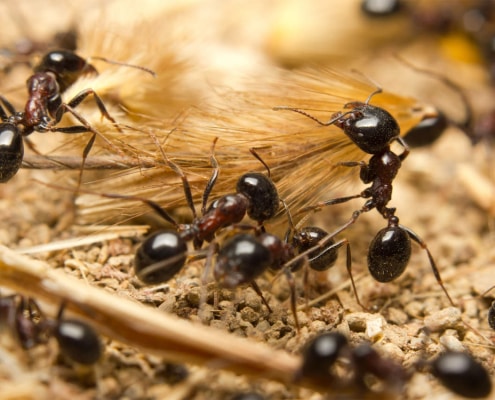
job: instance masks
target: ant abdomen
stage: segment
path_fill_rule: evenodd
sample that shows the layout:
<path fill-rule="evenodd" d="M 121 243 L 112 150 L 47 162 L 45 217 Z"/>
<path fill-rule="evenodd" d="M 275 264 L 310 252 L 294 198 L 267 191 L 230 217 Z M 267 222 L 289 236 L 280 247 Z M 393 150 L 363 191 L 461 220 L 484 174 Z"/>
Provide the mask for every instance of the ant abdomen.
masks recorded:
<path fill-rule="evenodd" d="M 218 253 L 214 271 L 215 280 L 223 287 L 228 288 L 234 288 L 242 284 L 251 283 L 269 267 L 272 263 L 272 256 L 270 252 L 255 236 L 247 234 L 238 234 L 228 241 L 221 248 Z"/>
<path fill-rule="evenodd" d="M 187 245 L 185 240 L 176 232 L 172 230 L 163 230 L 155 233 L 147 237 L 138 249 L 136 253 L 134 266 L 136 276 L 143 282 L 147 284 L 156 284 L 166 282 L 172 278 L 184 266 L 187 255 Z"/>
<path fill-rule="evenodd" d="M 102 354 L 102 344 L 99 336 L 90 325 L 75 319 L 64 319 L 59 321 L 54 331 L 54 335 L 58 343 L 61 352 L 69 359 L 79 364 L 91 365 L 97 362 L 100 358 Z"/>
<path fill-rule="evenodd" d="M 334 246 L 335 242 L 332 238 L 323 249 L 316 249 L 307 255 L 308 263 L 311 269 L 318 271 L 324 271 L 333 266 L 337 259 L 338 255 L 338 249 Z M 322 229 L 317 227 L 305 227 L 295 233 L 293 237 L 293 245 L 298 249 L 299 254 L 316 246 L 319 241 L 328 236 L 328 233 Z"/>
<path fill-rule="evenodd" d="M 0 123 L 0 183 L 4 183 L 10 180 L 17 172 L 21 166 L 24 154 L 24 147 L 22 135 L 16 125 L 9 123 Z"/>
<path fill-rule="evenodd" d="M 239 178 L 236 188 L 238 193 L 241 193 L 249 199 L 249 205 L 247 211 L 248 216 L 253 220 L 260 223 L 274 217 L 279 209 L 279 198 L 277 189 L 270 178 L 260 173 L 251 172 L 245 174 Z"/>
<path fill-rule="evenodd" d="M 371 274 L 375 280 L 383 283 L 392 281 L 401 275 L 407 266 L 411 255 L 411 243 L 409 235 L 406 231 L 399 226 L 392 225 L 380 230 L 371 243 L 369 248 L 368 257 L 368 267 Z"/>
<path fill-rule="evenodd" d="M 479 363 L 468 353 L 453 351 L 449 351 L 442 354 L 435 359 L 432 364 L 432 372 L 442 383 L 446 387 L 452 391 L 466 398 L 481 398 L 489 395 L 492 388 L 492 384 L 490 376 L 485 368 Z"/>

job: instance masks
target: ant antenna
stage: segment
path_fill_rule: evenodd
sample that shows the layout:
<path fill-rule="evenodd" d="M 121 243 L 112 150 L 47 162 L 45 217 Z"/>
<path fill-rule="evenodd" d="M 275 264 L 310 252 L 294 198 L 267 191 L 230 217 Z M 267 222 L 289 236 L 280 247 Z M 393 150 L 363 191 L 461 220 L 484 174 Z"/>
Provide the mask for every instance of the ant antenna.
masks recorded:
<path fill-rule="evenodd" d="M 470 102 L 463 88 L 446 76 L 439 73 L 413 64 L 398 54 L 394 54 L 395 58 L 406 66 L 419 73 L 428 75 L 438 80 L 446 86 L 456 92 L 459 96 L 465 108 L 464 122 L 449 121 L 464 132 L 471 138 L 472 134 L 473 117 L 474 113 Z"/>
<path fill-rule="evenodd" d="M 271 172 L 269 167 L 266 163 L 257 152 L 255 148 L 250 148 L 249 150 L 253 156 L 261 162 L 266 169 L 267 171 L 268 178 L 271 178 Z"/>
<path fill-rule="evenodd" d="M 123 62 L 108 59 L 104 57 L 98 56 L 92 56 L 88 58 L 88 62 L 90 60 L 99 60 L 105 62 L 109 64 L 123 66 L 127 67 L 141 70 L 151 75 L 155 78 L 156 78 L 157 74 L 152 70 L 148 68 L 141 66 Z"/>
<path fill-rule="evenodd" d="M 274 111 L 285 110 L 292 111 L 303 115 L 311 119 L 317 123 L 322 126 L 329 126 L 334 124 L 338 121 L 343 117 L 350 114 L 354 113 L 354 109 L 343 113 L 339 112 L 333 115 L 328 121 L 324 122 L 320 120 L 314 116 L 300 109 L 287 106 L 276 106 L 272 108 Z M 371 100 L 375 95 L 383 92 L 382 88 L 375 84 L 376 88 L 373 92 L 369 95 L 364 103 L 358 102 L 360 104 L 368 105 Z M 355 108 L 356 102 L 350 102 L 346 104 L 345 103 L 344 108 Z"/>

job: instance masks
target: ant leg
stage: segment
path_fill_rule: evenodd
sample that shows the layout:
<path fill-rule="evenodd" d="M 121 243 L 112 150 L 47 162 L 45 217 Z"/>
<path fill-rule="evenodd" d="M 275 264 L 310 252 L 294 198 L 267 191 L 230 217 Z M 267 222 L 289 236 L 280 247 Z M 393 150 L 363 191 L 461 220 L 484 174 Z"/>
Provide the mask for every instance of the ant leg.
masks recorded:
<path fill-rule="evenodd" d="M 298 333 L 300 332 L 300 328 L 299 321 L 297 315 L 296 293 L 295 282 L 292 272 L 288 269 L 285 269 L 285 274 L 289 285 L 290 295 L 290 306 L 292 314 L 293 314 L 295 326 Z M 307 296 L 306 299 L 306 304 L 308 304 L 307 301 Z M 306 268 L 305 271 L 307 270 Z"/>
<path fill-rule="evenodd" d="M 403 151 L 399 156 L 399 159 L 402 161 L 407 157 L 410 152 L 410 149 L 408 145 L 403 138 L 399 136 L 395 140 L 400 143 L 404 150 Z"/>
<path fill-rule="evenodd" d="M 87 97 L 92 94 L 97 105 L 103 117 L 113 123 L 116 129 L 122 132 L 118 125 L 116 121 L 108 112 L 102 100 L 93 89 L 88 88 L 84 90 L 79 93 L 72 99 L 67 103 L 62 105 L 57 109 L 55 119 L 57 123 L 61 120 L 63 114 L 67 112 L 71 112 L 72 114 L 72 109 L 78 106 Z"/>
<path fill-rule="evenodd" d="M 440 275 L 440 273 L 436 264 L 426 244 L 415 232 L 408 228 L 400 224 L 399 227 L 407 232 L 410 238 L 421 246 L 426 252 L 429 259 L 432 270 L 436 279 L 439 284 L 453 307 L 457 307 L 453 301 L 447 290 L 444 285 Z"/>
<path fill-rule="evenodd" d="M 207 285 L 208 279 L 211 274 L 212 262 L 214 254 L 218 252 L 218 248 L 219 248 L 218 244 L 213 240 L 209 245 L 207 251 L 206 259 L 202 276 L 201 281 L 201 286 L 200 299 L 199 308 L 204 304 L 206 304 L 208 295 L 207 290 Z"/>
<path fill-rule="evenodd" d="M 206 211 L 206 208 L 209 196 L 217 180 L 219 173 L 219 166 L 214 153 L 215 146 L 218 139 L 218 136 L 214 140 L 211 148 L 210 163 L 213 169 L 212 173 L 208 182 L 204 190 L 202 198 L 202 202 L 201 213 L 204 215 Z"/>
<path fill-rule="evenodd" d="M 168 166 L 181 178 L 186 201 L 192 213 L 193 219 L 197 219 L 197 215 L 190 186 L 189 182 L 186 176 L 180 167 L 169 159 L 159 142 L 157 138 L 154 134 L 150 133 L 150 135 L 159 149 L 166 164 Z M 174 131 L 174 129 L 168 133 L 168 135 Z M 216 141 L 215 139 L 214 145 Z"/>
<path fill-rule="evenodd" d="M 11 115 L 15 115 L 16 113 L 16 111 L 13 105 L 4 97 L 0 95 L 0 101 Z M 4 122 L 8 117 L 4 109 L 0 105 L 0 117 Z"/>
<path fill-rule="evenodd" d="M 340 204 L 351 200 L 353 199 L 366 197 L 361 192 L 360 194 L 349 196 L 338 198 L 328 200 L 319 202 L 313 205 L 304 207 L 297 212 L 297 214 L 299 214 L 312 211 L 314 212 L 318 211 L 322 208 L 331 205 Z"/>
<path fill-rule="evenodd" d="M 54 121 L 59 122 L 64 113 L 68 112 L 74 116 L 82 125 L 78 125 L 66 127 L 50 127 L 50 131 L 71 134 L 75 134 L 87 132 L 92 132 L 93 134 L 83 151 L 78 189 L 79 188 L 82 180 L 82 175 L 87 157 L 93 145 L 97 135 L 101 137 L 107 144 L 119 154 L 123 156 L 123 152 L 107 139 L 99 132 L 90 125 L 88 121 L 87 121 L 72 108 L 71 103 L 67 104 L 63 103 L 57 111 L 57 115 Z M 110 117 L 112 122 L 116 123 L 114 119 Z M 122 132 L 120 128 L 116 128 L 121 132 Z"/>
<path fill-rule="evenodd" d="M 21 298 L 19 294 L 15 294 L 4 297 L 0 297 L 0 328 L 4 324 L 9 327 L 14 327 L 16 318 L 17 310 L 16 301 Z"/>
<path fill-rule="evenodd" d="M 258 285 L 255 281 L 252 281 L 250 284 L 251 286 L 260 297 L 262 301 L 265 305 L 270 313 L 272 313 L 272 310 L 269 305 L 267 301 L 263 295 Z"/>
<path fill-rule="evenodd" d="M 350 244 L 347 239 L 343 239 L 343 240 L 335 244 L 335 246 L 340 245 L 337 247 L 339 247 L 345 244 L 346 246 L 346 268 L 348 272 L 351 282 L 352 287 L 355 297 L 356 301 L 358 304 L 364 311 L 369 312 L 369 309 L 363 305 L 359 297 L 354 279 L 352 272 L 352 264 L 351 251 Z"/>

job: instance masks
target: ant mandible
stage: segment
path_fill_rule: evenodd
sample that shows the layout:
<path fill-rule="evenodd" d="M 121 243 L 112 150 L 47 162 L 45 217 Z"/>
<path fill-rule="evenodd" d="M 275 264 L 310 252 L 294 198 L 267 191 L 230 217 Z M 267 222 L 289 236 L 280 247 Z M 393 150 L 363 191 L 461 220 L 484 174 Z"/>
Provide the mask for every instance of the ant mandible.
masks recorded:
<path fill-rule="evenodd" d="M 66 103 L 62 101 L 62 93 L 80 77 L 87 74 L 97 74 L 97 70 L 83 58 L 68 50 L 58 50 L 47 53 L 34 69 L 34 74 L 30 76 L 26 82 L 29 96 L 23 111 L 16 111 L 12 104 L 4 97 L 0 95 L 0 117 L 2 121 L 0 125 L 0 184 L 9 181 L 17 172 L 21 166 L 24 154 L 24 148 L 23 139 L 34 132 L 59 132 L 73 134 L 91 132 L 92 136 L 84 149 L 81 173 L 84 168 L 84 163 L 98 133 L 85 119 L 74 110 L 83 100 L 92 95 L 103 117 L 111 122 L 120 131 L 115 119 L 109 114 L 103 102 L 93 89 L 88 88 L 80 92 L 72 99 Z M 56 127 L 65 113 L 70 113 L 79 121 L 81 125 L 62 127 Z M 111 63 L 141 69 L 149 73 L 154 74 L 153 72 L 142 67 L 108 60 L 101 57 L 92 57 Z"/>
<path fill-rule="evenodd" d="M 287 110 L 299 113 L 315 121 L 323 126 L 337 125 L 361 150 L 371 155 L 369 162 L 342 162 L 337 165 L 348 167 L 360 167 L 360 181 L 371 185 L 359 194 L 324 201 L 312 206 L 303 208 L 300 212 L 305 212 L 318 210 L 325 206 L 342 203 L 357 198 L 363 198 L 367 200 L 360 210 L 355 211 L 349 221 L 326 238 L 321 240 L 318 247 L 323 247 L 328 241 L 354 223 L 362 213 L 375 209 L 388 221 L 388 226 L 378 232 L 370 245 L 367 258 L 369 270 L 374 279 L 382 283 L 391 281 L 399 277 L 404 271 L 409 261 L 411 253 L 411 239 L 419 244 L 426 252 L 433 272 L 437 281 L 446 295 L 450 303 L 455 306 L 443 283 L 437 266 L 425 242 L 412 230 L 399 224 L 399 220 L 395 213 L 396 209 L 387 207 L 392 198 L 393 181 L 402 163 L 409 153 L 409 148 L 405 141 L 400 137 L 400 127 L 394 117 L 387 111 L 382 108 L 368 104 L 372 97 L 383 91 L 380 87 L 369 95 L 365 102 L 353 102 L 347 103 L 344 108 L 352 110 L 333 114 L 329 121 L 323 122 L 315 117 L 300 109 L 282 106 L 273 108 L 277 110 Z M 364 308 L 358 297 L 350 265 L 348 264 L 348 270 L 357 302 Z M 396 140 L 403 148 L 402 153 L 398 154 L 392 151 L 390 146 Z"/>

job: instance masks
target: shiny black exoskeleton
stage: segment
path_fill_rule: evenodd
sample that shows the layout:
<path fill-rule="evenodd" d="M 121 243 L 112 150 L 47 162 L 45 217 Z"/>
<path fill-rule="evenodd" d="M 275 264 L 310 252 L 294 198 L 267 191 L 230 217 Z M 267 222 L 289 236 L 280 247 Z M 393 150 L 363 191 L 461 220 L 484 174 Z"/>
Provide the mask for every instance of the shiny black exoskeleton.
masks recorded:
<path fill-rule="evenodd" d="M 151 235 L 141 244 L 136 253 L 134 261 L 134 268 L 136 276 L 143 282 L 147 284 L 156 284 L 166 282 L 182 269 L 186 261 L 187 249 L 187 243 L 176 231 L 170 230 L 163 230 L 155 233 Z M 160 264 L 166 261 L 166 268 Z"/>
<path fill-rule="evenodd" d="M 360 180 L 370 186 L 357 195 L 343 197 L 320 202 L 314 206 L 306 207 L 302 211 L 317 210 L 325 206 L 343 203 L 356 198 L 362 198 L 367 199 L 362 208 L 354 212 L 351 219 L 339 229 L 326 238 L 320 240 L 317 247 L 321 249 L 337 235 L 355 222 L 362 213 L 375 209 L 388 221 L 388 226 L 379 231 L 371 243 L 368 253 L 368 265 L 370 272 L 377 281 L 388 282 L 400 276 L 408 264 L 411 252 L 410 239 L 416 242 L 426 251 L 432 269 L 436 278 L 452 305 L 454 304 L 443 284 L 437 267 L 424 241 L 410 229 L 399 224 L 399 219 L 395 215 L 396 209 L 388 207 L 392 197 L 393 183 L 402 163 L 409 153 L 409 148 L 404 140 L 400 136 L 400 128 L 394 117 L 384 109 L 369 104 L 371 97 L 382 90 L 378 89 L 368 97 L 366 102 L 352 102 L 345 105 L 350 111 L 334 113 L 329 121 L 323 122 L 302 110 L 288 107 L 279 107 L 275 108 L 297 112 L 306 116 L 324 126 L 336 125 L 363 151 L 372 155 L 369 162 L 343 162 L 338 164 L 345 167 L 360 167 Z M 396 154 L 390 146 L 396 140 L 404 149 L 401 154 Z M 347 266 L 357 301 L 361 306 L 355 287 L 350 265 Z"/>
<path fill-rule="evenodd" d="M 60 352 L 71 361 L 80 364 L 90 365 L 96 363 L 101 357 L 103 349 L 100 337 L 90 325 L 80 320 L 63 318 L 64 305 L 61 307 L 56 319 L 46 317 L 34 299 L 16 294 L 9 296 L 0 297 L 0 325 L 5 324 L 12 332 L 24 349 L 29 349 L 41 344 L 47 343 L 50 337 L 54 337 L 59 345 Z"/>
<path fill-rule="evenodd" d="M 0 117 L 2 121 L 0 125 L 0 183 L 8 182 L 17 172 L 21 165 L 24 153 L 23 138 L 34 132 L 59 132 L 73 134 L 92 131 L 93 135 L 84 151 L 83 162 L 92 145 L 97 133 L 82 117 L 77 114 L 74 110 L 86 97 L 92 94 L 103 117 L 116 124 L 115 120 L 110 116 L 98 95 L 91 89 L 83 90 L 67 103 L 63 103 L 61 94 L 81 76 L 88 73 L 97 73 L 96 69 L 82 58 L 71 51 L 65 50 L 49 52 L 35 68 L 34 73 L 26 82 L 29 96 L 23 111 L 17 112 L 9 101 L 0 95 Z M 57 127 L 63 116 L 67 112 L 72 114 L 81 124 L 67 127 Z"/>
<path fill-rule="evenodd" d="M 103 349 L 100 337 L 92 327 L 81 320 L 73 319 L 58 319 L 54 325 L 53 334 L 57 341 L 60 350 L 63 355 L 72 361 L 79 364 L 88 365 L 94 364 L 101 358 Z"/>
<path fill-rule="evenodd" d="M 433 375 L 435 375 L 445 387 L 459 395 L 468 398 L 482 398 L 486 397 L 491 393 L 492 387 L 492 383 L 491 378 L 487 370 L 468 353 L 452 351 L 448 351 L 440 355 L 433 361 L 431 366 Z"/>
<path fill-rule="evenodd" d="M 404 137 L 410 147 L 417 147 L 428 146 L 437 140 L 449 126 L 449 122 L 444 113 L 438 111 L 437 115 L 428 117 L 425 118 L 407 132 Z"/>
<path fill-rule="evenodd" d="M 312 379 L 326 379 L 330 374 L 330 369 L 341 355 L 344 349 L 346 349 L 348 345 L 348 340 L 344 335 L 338 332 L 327 332 L 320 334 L 307 343 L 303 351 L 303 359 L 302 364 L 298 373 L 301 377 L 308 377 Z"/>

